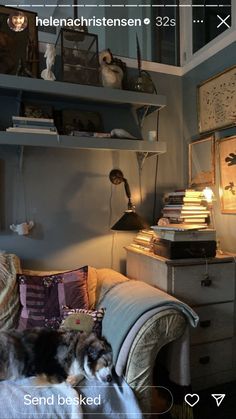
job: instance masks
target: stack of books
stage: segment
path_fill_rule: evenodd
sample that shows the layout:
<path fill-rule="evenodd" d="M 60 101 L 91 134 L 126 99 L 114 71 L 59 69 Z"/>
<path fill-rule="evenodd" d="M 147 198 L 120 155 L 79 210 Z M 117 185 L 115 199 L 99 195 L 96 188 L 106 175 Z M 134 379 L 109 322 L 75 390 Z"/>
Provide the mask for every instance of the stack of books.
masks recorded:
<path fill-rule="evenodd" d="M 160 226 L 152 226 L 154 233 L 154 238 L 158 238 L 173 241 L 189 241 L 193 240 L 198 241 L 212 240 L 216 241 L 216 230 L 212 229 L 199 229 L 196 227 L 188 227 L 176 225 L 164 226 Z"/>
<path fill-rule="evenodd" d="M 55 126 L 54 121 L 53 119 L 38 118 L 24 117 L 16 116 L 12 116 L 12 120 L 13 126 L 6 129 L 6 131 L 11 132 L 22 133 L 43 134 L 57 135 L 57 130 Z"/>
<path fill-rule="evenodd" d="M 153 250 L 155 254 L 170 259 L 201 258 L 210 257 L 214 257 L 216 253 L 216 231 L 212 229 L 204 229 L 200 230 L 195 227 L 172 225 L 167 226 L 154 226 L 151 228 L 155 231 L 155 236 L 153 240 Z"/>
<path fill-rule="evenodd" d="M 202 191 L 186 190 L 183 191 L 178 191 L 172 192 L 165 194 L 164 199 L 165 205 L 163 209 L 163 217 L 168 219 L 170 223 L 188 225 L 199 225 L 199 227 L 207 226 L 207 222 L 210 213 L 206 206 L 202 204 Z"/>
<path fill-rule="evenodd" d="M 132 246 L 138 248 L 142 250 L 146 250 L 150 251 L 154 248 L 152 247 L 153 243 L 154 232 L 153 230 L 145 229 L 144 230 L 140 230 L 133 240 Z"/>

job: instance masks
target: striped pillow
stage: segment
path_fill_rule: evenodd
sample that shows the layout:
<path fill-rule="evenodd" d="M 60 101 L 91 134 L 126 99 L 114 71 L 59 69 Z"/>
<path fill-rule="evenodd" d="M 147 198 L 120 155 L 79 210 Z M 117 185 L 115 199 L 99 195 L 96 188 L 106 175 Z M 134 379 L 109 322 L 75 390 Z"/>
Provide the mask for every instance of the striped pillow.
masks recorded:
<path fill-rule="evenodd" d="M 85 266 L 76 270 L 60 273 L 54 275 L 44 276 L 18 275 L 20 294 L 20 300 L 22 307 L 18 328 L 20 330 L 33 327 L 46 327 L 48 323 L 54 319 L 58 319 L 62 317 L 63 307 L 68 306 L 72 308 L 78 308 L 89 309 L 89 303 L 87 287 L 88 266 Z"/>

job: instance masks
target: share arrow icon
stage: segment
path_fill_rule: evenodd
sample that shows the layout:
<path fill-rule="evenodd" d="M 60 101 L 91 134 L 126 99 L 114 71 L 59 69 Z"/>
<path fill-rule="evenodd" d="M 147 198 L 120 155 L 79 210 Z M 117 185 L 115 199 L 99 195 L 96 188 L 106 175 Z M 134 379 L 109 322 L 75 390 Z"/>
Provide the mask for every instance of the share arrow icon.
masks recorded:
<path fill-rule="evenodd" d="M 211 394 L 211 396 L 215 399 L 217 406 L 218 407 L 219 407 L 225 397 L 226 394 Z"/>

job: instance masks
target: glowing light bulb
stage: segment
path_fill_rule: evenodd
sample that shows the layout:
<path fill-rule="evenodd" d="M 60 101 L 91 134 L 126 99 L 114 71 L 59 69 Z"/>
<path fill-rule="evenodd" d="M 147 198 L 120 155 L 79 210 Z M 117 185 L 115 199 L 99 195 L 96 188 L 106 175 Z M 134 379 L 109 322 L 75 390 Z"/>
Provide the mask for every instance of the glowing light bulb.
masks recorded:
<path fill-rule="evenodd" d="M 206 186 L 202 192 L 204 197 L 208 203 L 212 203 L 214 194 L 211 188 L 207 187 Z"/>

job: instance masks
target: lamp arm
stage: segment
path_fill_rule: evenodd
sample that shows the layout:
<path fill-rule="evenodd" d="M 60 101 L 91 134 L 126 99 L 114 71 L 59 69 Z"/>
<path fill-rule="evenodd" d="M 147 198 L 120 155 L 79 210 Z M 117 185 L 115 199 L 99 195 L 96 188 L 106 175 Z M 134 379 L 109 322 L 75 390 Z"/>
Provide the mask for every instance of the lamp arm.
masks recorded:
<path fill-rule="evenodd" d="M 134 206 L 131 200 L 131 194 L 130 187 L 128 183 L 127 179 L 123 178 L 123 179 L 125 190 L 126 195 L 128 199 L 128 209 L 130 210 L 134 210 L 135 207 Z"/>
<path fill-rule="evenodd" d="M 124 185 L 127 198 L 130 199 L 131 199 L 131 193 L 129 185 L 127 179 L 123 178 Z"/>
<path fill-rule="evenodd" d="M 135 208 L 131 200 L 131 193 L 129 185 L 127 179 L 125 178 L 124 177 L 123 173 L 118 169 L 114 169 L 110 172 L 109 177 L 110 181 L 115 185 L 118 185 L 122 183 L 123 182 L 124 184 L 125 192 L 128 199 L 128 210 L 130 210 L 134 211 Z"/>

